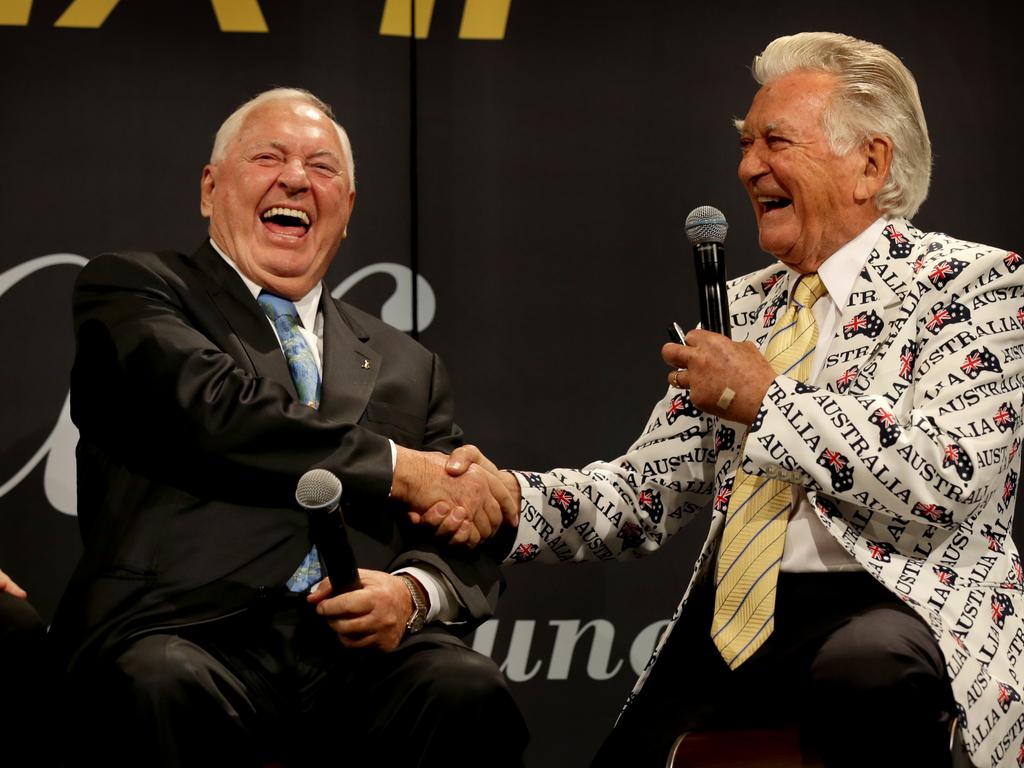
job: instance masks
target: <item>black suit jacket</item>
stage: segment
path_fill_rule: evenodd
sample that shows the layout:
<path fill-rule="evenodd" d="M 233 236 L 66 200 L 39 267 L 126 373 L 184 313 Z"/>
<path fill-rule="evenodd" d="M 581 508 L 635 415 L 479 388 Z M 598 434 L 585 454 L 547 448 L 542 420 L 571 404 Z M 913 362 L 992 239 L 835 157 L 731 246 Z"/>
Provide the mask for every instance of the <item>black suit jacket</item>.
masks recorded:
<path fill-rule="evenodd" d="M 360 567 L 388 569 L 415 562 L 430 563 L 448 578 L 473 619 L 489 616 L 497 596 L 499 578 L 495 561 L 476 553 L 438 554 L 427 535 L 406 524 L 403 508 L 388 500 L 392 473 L 389 439 L 410 448 L 449 451 L 460 443 L 461 431 L 454 423 L 447 377 L 438 358 L 403 333 L 323 292 L 324 370 L 320 410 L 314 411 L 298 402 L 286 362 L 274 332 L 243 281 L 206 242 L 191 258 L 177 253 L 106 254 L 92 261 L 81 271 L 72 300 L 77 348 L 71 383 L 72 417 L 80 432 L 78 451 L 78 509 L 84 552 L 56 614 L 51 632 L 68 667 L 143 634 L 212 620 L 241 611 L 285 583 L 310 547 L 307 519 L 293 500 L 297 479 L 311 467 L 326 467 L 342 480 L 350 534 Z"/>

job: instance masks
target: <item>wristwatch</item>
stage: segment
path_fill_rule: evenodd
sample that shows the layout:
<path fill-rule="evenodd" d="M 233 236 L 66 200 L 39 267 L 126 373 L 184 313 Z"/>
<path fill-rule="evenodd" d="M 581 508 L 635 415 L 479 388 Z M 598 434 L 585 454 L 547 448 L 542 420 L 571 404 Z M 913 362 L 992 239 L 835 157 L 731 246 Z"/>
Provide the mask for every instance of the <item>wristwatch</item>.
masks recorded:
<path fill-rule="evenodd" d="M 402 573 L 397 575 L 405 585 L 410 595 L 413 607 L 413 611 L 406 624 L 406 635 L 414 635 L 422 630 L 426 622 L 428 610 L 428 604 L 421 587 L 416 580 L 407 574 Z"/>

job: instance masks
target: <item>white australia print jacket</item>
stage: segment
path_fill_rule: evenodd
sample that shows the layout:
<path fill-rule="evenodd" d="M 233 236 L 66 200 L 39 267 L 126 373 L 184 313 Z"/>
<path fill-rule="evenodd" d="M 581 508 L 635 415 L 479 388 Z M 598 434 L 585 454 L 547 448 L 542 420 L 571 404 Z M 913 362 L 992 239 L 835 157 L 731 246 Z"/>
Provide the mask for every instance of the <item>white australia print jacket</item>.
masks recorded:
<path fill-rule="evenodd" d="M 967 748 L 978 766 L 1024 766 L 1024 573 L 1010 533 L 1020 466 L 1024 381 L 1024 269 L 1024 258 L 1014 253 L 918 230 L 906 220 L 894 219 L 884 230 L 854 286 L 820 375 L 807 385 L 781 376 L 774 381 L 751 428 L 697 411 L 685 391 L 670 389 L 656 406 L 642 434 L 622 457 L 575 470 L 518 473 L 523 494 L 521 523 L 510 560 L 549 562 L 643 556 L 659 547 L 709 502 L 714 507 L 709 532 L 682 601 L 646 668 L 649 672 L 684 606 L 695 579 L 710 564 L 722 528 L 740 451 L 747 473 L 781 478 L 803 487 L 822 524 L 868 573 L 913 608 L 930 627 L 945 657 Z M 729 282 L 733 339 L 754 341 L 763 350 L 790 297 L 786 269 L 777 264 Z"/>

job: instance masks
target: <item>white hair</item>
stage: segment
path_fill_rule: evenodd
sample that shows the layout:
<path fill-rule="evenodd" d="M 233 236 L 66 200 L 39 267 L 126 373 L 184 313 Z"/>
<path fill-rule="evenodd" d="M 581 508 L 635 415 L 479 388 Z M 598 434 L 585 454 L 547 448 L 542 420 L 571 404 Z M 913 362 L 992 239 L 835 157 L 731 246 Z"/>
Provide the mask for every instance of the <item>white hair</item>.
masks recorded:
<path fill-rule="evenodd" d="M 753 60 L 752 71 L 755 80 L 762 85 L 787 74 L 799 71 L 821 72 L 836 76 L 837 86 L 823 116 L 823 128 L 833 152 L 842 157 L 873 135 L 883 135 L 893 142 L 893 155 L 889 176 L 874 202 L 882 213 L 912 218 L 927 197 L 931 175 L 932 159 L 927 127 L 915 79 L 898 57 L 881 46 L 842 34 L 822 32 L 807 32 L 775 39 Z"/>
<path fill-rule="evenodd" d="M 350 141 L 344 128 L 338 123 L 330 106 L 307 90 L 295 88 L 278 87 L 260 93 L 237 108 L 221 125 L 216 134 L 209 162 L 214 165 L 223 159 L 227 146 L 238 134 L 252 110 L 268 102 L 281 100 L 300 101 L 314 107 L 330 119 L 337 132 L 347 165 L 346 169 L 351 187 L 355 189 L 354 161 Z"/>

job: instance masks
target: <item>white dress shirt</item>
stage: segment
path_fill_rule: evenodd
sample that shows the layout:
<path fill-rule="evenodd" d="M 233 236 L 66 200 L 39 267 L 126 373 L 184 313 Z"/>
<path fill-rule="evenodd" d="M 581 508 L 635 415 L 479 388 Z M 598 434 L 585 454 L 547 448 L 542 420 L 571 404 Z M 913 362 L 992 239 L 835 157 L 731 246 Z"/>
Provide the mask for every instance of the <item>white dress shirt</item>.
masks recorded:
<path fill-rule="evenodd" d="M 423 587 L 429 599 L 428 621 L 437 620 L 451 622 L 456 618 L 459 608 L 458 598 L 444 576 L 428 565 L 416 567 L 403 567 L 394 573 L 405 573 L 414 577 Z M 322 283 L 317 283 L 309 293 L 294 302 L 301 324 L 298 330 L 313 350 L 318 370 L 322 378 L 323 338 L 323 317 L 319 310 L 322 293 Z M 211 245 L 242 279 L 254 298 L 258 297 L 263 288 L 243 274 L 235 263 L 211 238 Z M 394 442 L 389 440 L 391 447 L 392 469 L 395 467 L 397 452 Z M 272 321 L 268 317 L 268 322 L 278 335 Z"/>

